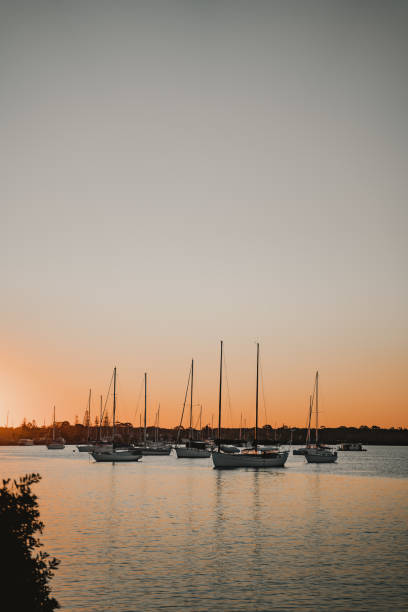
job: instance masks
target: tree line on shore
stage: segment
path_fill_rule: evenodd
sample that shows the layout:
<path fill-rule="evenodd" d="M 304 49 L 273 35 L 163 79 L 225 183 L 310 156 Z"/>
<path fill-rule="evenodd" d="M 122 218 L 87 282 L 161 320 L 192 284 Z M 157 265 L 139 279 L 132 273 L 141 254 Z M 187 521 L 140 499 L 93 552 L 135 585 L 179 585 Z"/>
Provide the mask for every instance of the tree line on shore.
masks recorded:
<path fill-rule="evenodd" d="M 359 442 L 364 444 L 385 445 L 408 445 L 408 428 L 382 428 L 375 426 L 348 427 L 344 426 L 335 428 L 321 427 L 319 433 L 320 442 L 330 444 L 345 442 Z M 23 439 L 32 439 L 35 444 L 45 444 L 52 436 L 52 427 L 46 426 L 39 426 L 34 422 L 23 422 L 19 427 L 0 427 L 0 445 L 16 445 Z M 73 425 L 66 421 L 56 423 L 56 432 L 65 439 L 67 444 L 79 444 L 88 440 L 105 439 L 111 439 L 111 426 L 106 422 L 103 427 L 95 426 L 88 426 L 78 423 Z M 284 444 L 305 444 L 307 428 L 289 427 L 285 425 L 274 428 L 270 425 L 265 425 L 259 429 L 258 436 L 259 441 Z M 147 429 L 147 440 L 157 440 L 176 443 L 177 438 L 182 439 L 190 437 L 190 430 L 178 427 L 170 428 L 157 428 L 150 425 Z M 125 442 L 135 441 L 140 443 L 144 438 L 144 427 L 136 427 L 129 423 L 116 423 L 116 434 L 118 441 Z M 252 440 L 254 436 L 254 428 L 222 428 L 221 436 L 224 441 Z M 207 425 L 201 429 L 192 429 L 192 438 L 198 440 L 218 437 L 218 430 Z"/>

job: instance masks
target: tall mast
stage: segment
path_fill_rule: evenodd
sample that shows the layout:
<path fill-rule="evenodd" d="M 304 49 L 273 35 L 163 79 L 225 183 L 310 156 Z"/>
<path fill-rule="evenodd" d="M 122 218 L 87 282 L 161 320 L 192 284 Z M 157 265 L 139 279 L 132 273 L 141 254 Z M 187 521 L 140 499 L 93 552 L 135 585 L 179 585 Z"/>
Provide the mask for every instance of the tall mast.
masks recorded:
<path fill-rule="evenodd" d="M 191 376 L 190 397 L 190 440 L 194 439 L 193 438 L 192 431 L 192 417 L 193 397 L 193 386 L 194 366 L 194 361 L 192 358 L 191 367 Z"/>
<path fill-rule="evenodd" d="M 102 406 L 103 402 L 103 398 L 101 394 L 100 399 L 100 410 L 99 427 L 99 440 L 101 440 L 102 426 L 102 414 L 103 410 Z"/>
<path fill-rule="evenodd" d="M 114 447 L 115 432 L 116 416 L 116 365 L 114 368 L 114 379 L 113 400 L 113 422 L 112 433 L 112 437 L 113 449 Z"/>
<path fill-rule="evenodd" d="M 319 375 L 317 370 L 316 373 L 315 387 L 316 391 L 316 447 L 318 444 L 318 430 L 319 426 L 318 419 L 318 379 Z"/>
<path fill-rule="evenodd" d="M 185 408 L 187 400 L 189 387 L 190 383 L 191 373 L 191 367 L 189 370 L 188 380 L 185 392 L 185 397 L 184 399 L 182 411 L 179 425 L 177 435 L 176 445 L 178 445 L 180 436 L 181 429 L 183 421 Z"/>
<path fill-rule="evenodd" d="M 55 440 L 55 406 L 54 404 L 53 411 L 53 440 Z"/>
<path fill-rule="evenodd" d="M 200 416 L 199 420 L 200 426 L 200 439 L 202 439 L 202 404 L 200 407 Z"/>
<path fill-rule="evenodd" d="M 88 423 L 87 437 L 87 441 L 89 442 L 90 432 L 90 415 L 91 397 L 91 389 L 89 390 L 88 407 L 88 413 L 87 417 Z"/>
<path fill-rule="evenodd" d="M 308 424 L 306 440 L 306 445 L 307 447 L 310 443 L 310 432 L 311 424 L 312 410 L 313 406 L 312 395 L 310 395 L 309 412 Z"/>
<path fill-rule="evenodd" d="M 145 395 L 144 400 L 144 446 L 146 446 L 147 442 L 147 434 L 146 423 L 147 403 L 147 374 L 145 371 L 144 376 Z"/>
<path fill-rule="evenodd" d="M 257 343 L 257 357 L 256 378 L 256 414 L 255 431 L 254 448 L 257 449 L 258 427 L 258 397 L 259 375 L 259 343 Z"/>
<path fill-rule="evenodd" d="M 160 403 L 158 406 L 158 409 L 156 417 L 156 434 L 155 438 L 156 443 L 158 442 L 159 432 L 159 427 L 160 409 Z"/>
<path fill-rule="evenodd" d="M 222 372 L 223 350 L 223 342 L 221 339 L 220 344 L 220 367 L 219 390 L 219 406 L 218 429 L 218 452 L 220 452 L 221 442 L 221 418 L 222 396 Z"/>
<path fill-rule="evenodd" d="M 239 438 L 241 441 L 242 433 L 242 413 L 241 411 L 240 419 L 240 423 Z"/>

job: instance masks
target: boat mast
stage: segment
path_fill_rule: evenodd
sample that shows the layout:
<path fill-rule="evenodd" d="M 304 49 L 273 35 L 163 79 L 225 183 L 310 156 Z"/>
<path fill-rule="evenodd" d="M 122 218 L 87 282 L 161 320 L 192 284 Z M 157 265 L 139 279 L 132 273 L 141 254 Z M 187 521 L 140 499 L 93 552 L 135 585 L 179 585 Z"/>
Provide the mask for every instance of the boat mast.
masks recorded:
<path fill-rule="evenodd" d="M 103 410 L 102 406 L 103 402 L 103 398 L 101 394 L 100 399 L 100 410 L 99 427 L 99 440 L 101 440 L 102 436 L 101 437 L 102 429 L 102 414 Z"/>
<path fill-rule="evenodd" d="M 88 423 L 87 440 L 89 443 L 90 433 L 90 415 L 91 397 L 91 389 L 89 390 L 88 407 L 88 412 L 87 417 Z"/>
<path fill-rule="evenodd" d="M 309 413 L 308 424 L 306 440 L 306 446 L 309 446 L 310 444 L 310 432 L 311 424 L 312 410 L 313 406 L 312 395 L 310 395 L 309 408 Z"/>
<path fill-rule="evenodd" d="M 116 408 L 116 365 L 114 368 L 114 379 L 113 400 L 113 420 L 112 435 L 112 439 L 113 449 L 114 447 L 115 432 Z"/>
<path fill-rule="evenodd" d="M 53 442 L 55 439 L 55 406 L 54 404 L 53 411 Z"/>
<path fill-rule="evenodd" d="M 144 446 L 148 445 L 147 444 L 147 434 L 146 423 L 147 403 L 147 374 L 145 371 L 144 376 L 144 385 L 145 389 L 144 406 Z"/>
<path fill-rule="evenodd" d="M 219 391 L 219 407 L 218 430 L 218 452 L 220 452 L 221 442 L 221 418 L 222 396 L 222 371 L 223 349 L 223 342 L 221 339 L 220 344 L 220 368 Z"/>
<path fill-rule="evenodd" d="M 157 413 L 156 422 L 156 443 L 158 443 L 159 431 L 159 427 L 160 409 L 160 404 L 159 404 Z"/>
<path fill-rule="evenodd" d="M 318 419 L 318 379 L 319 375 L 317 370 L 316 373 L 315 385 L 316 393 L 316 447 L 318 444 L 318 430 L 319 426 Z"/>
<path fill-rule="evenodd" d="M 199 420 L 200 426 L 200 435 L 199 437 L 201 441 L 202 439 L 202 404 L 200 407 L 200 416 Z"/>
<path fill-rule="evenodd" d="M 184 413 L 188 395 L 188 391 L 190 383 L 191 372 L 191 368 L 190 367 L 189 373 L 188 380 L 185 392 L 185 395 L 180 421 L 177 436 L 176 445 L 178 445 L 183 420 L 184 416 Z"/>
<path fill-rule="evenodd" d="M 194 361 L 192 358 L 191 367 L 191 377 L 190 398 L 190 440 L 194 439 L 193 438 L 192 431 L 192 417 L 193 397 L 193 386 L 194 366 Z"/>
<path fill-rule="evenodd" d="M 257 343 L 257 357 L 256 378 L 256 415 L 255 430 L 254 449 L 257 450 L 258 427 L 258 397 L 259 375 L 259 343 Z"/>

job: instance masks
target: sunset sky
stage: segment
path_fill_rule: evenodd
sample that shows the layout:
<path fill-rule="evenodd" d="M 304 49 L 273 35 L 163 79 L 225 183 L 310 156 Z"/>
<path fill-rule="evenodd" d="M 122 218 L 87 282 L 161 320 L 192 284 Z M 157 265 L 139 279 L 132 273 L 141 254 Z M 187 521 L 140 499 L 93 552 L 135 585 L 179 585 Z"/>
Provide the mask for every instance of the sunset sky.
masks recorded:
<path fill-rule="evenodd" d="M 50 423 L 54 403 L 58 420 L 83 418 L 89 387 L 93 388 L 95 412 L 100 394 L 106 392 L 114 365 L 118 368 L 118 418 L 138 422 L 137 402 L 144 371 L 148 372 L 149 423 L 160 401 L 162 426 L 178 424 L 191 358 L 195 359 L 195 420 L 201 403 L 204 423 L 217 421 L 219 341 L 224 339 L 227 370 L 224 423 L 239 425 L 241 411 L 249 427 L 254 421 L 256 341 L 261 343 L 262 384 L 259 421 L 304 427 L 316 369 L 321 373 L 321 423 L 326 426 L 351 425 L 407 426 L 408 291 L 407 276 L 408 248 L 408 2 L 391 1 L 216 1 L 0 1 L 0 171 L 1 175 L 0 424 L 20 424 L 23 418 Z"/>

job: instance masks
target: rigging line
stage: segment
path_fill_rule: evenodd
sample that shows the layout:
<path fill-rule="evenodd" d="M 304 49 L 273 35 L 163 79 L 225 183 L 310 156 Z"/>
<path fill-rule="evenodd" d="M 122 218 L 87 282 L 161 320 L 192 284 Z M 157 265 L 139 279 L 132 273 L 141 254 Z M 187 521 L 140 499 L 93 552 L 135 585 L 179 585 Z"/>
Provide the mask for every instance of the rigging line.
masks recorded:
<path fill-rule="evenodd" d="M 315 380 L 313 389 L 312 398 L 312 411 L 313 409 L 314 404 L 316 389 L 316 378 Z"/>
<path fill-rule="evenodd" d="M 199 424 L 200 418 L 202 416 L 199 412 L 198 415 L 195 426 L 194 425 L 194 429 L 198 429 L 197 428 Z M 201 404 L 196 404 L 196 406 L 201 406 Z"/>
<path fill-rule="evenodd" d="M 268 424 L 268 418 L 266 405 L 265 394 L 264 384 L 263 377 L 262 363 L 260 362 L 261 385 L 262 391 L 263 404 L 264 408 L 265 424 Z"/>
<path fill-rule="evenodd" d="M 100 426 L 102 425 L 103 419 L 105 415 L 106 408 L 109 397 L 110 392 L 114 376 L 114 373 L 112 373 L 112 376 L 109 385 L 106 397 L 105 402 L 102 413 L 101 417 L 101 421 Z"/>
<path fill-rule="evenodd" d="M 225 375 L 227 392 L 227 401 L 229 410 L 230 420 L 230 426 L 232 427 L 233 423 L 232 422 L 232 418 L 231 399 L 228 373 L 225 354 L 225 350 L 224 348 L 223 355 L 224 371 Z"/>
<path fill-rule="evenodd" d="M 87 400 L 86 405 L 84 420 L 84 425 L 86 426 L 87 419 L 89 418 L 88 415 L 88 406 L 89 400 Z"/>
<path fill-rule="evenodd" d="M 191 365 L 190 367 L 188 379 L 185 395 L 182 411 L 180 422 L 177 435 L 176 444 L 177 445 L 179 441 L 181 427 L 182 425 L 184 414 L 187 398 L 191 377 Z"/>
<path fill-rule="evenodd" d="M 144 376 L 142 376 L 139 392 L 138 398 L 137 400 L 136 407 L 134 415 L 134 420 L 136 424 L 136 418 L 138 414 L 138 412 L 140 408 L 140 402 L 142 394 L 144 383 Z"/>

